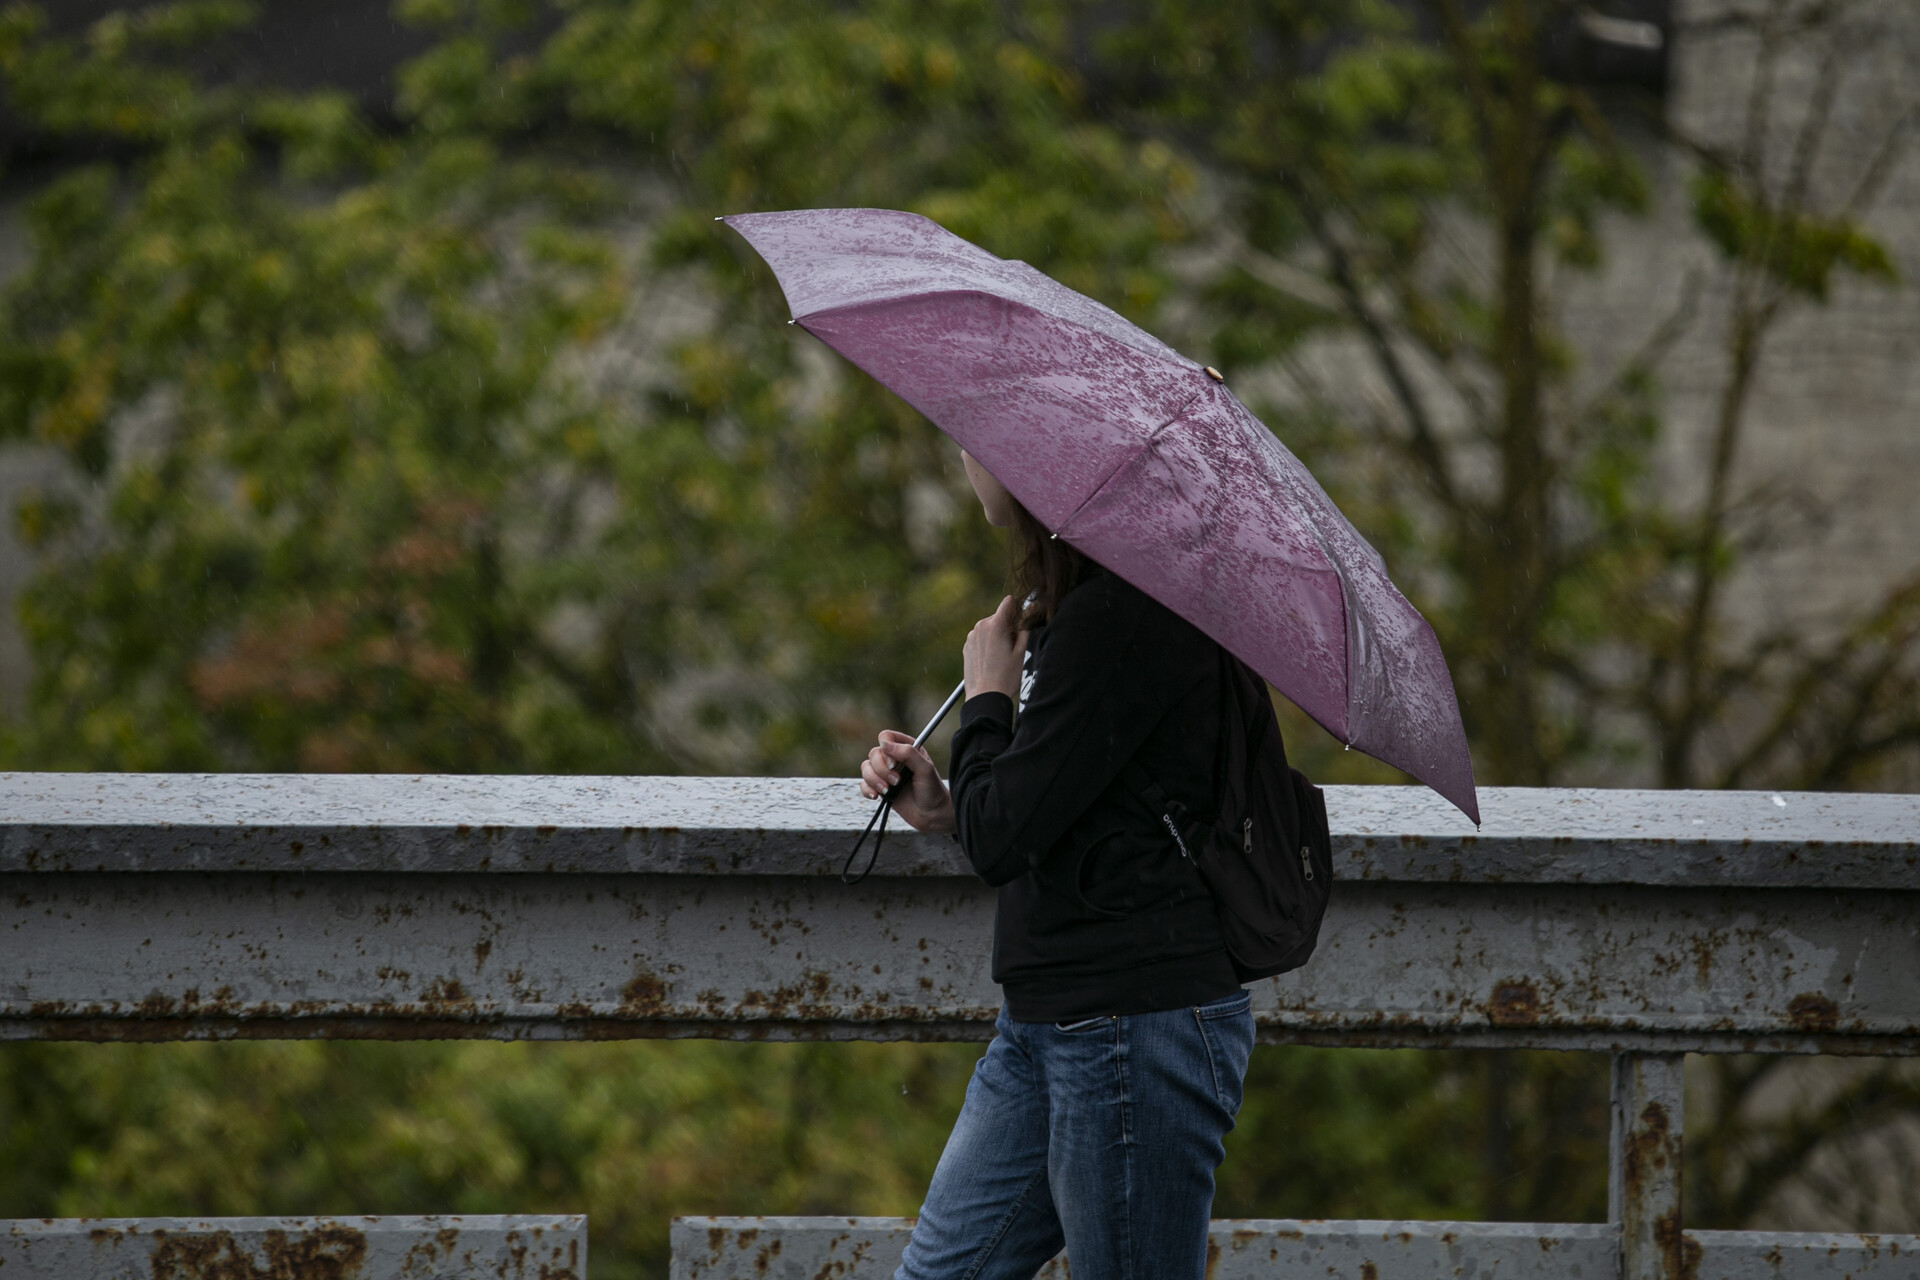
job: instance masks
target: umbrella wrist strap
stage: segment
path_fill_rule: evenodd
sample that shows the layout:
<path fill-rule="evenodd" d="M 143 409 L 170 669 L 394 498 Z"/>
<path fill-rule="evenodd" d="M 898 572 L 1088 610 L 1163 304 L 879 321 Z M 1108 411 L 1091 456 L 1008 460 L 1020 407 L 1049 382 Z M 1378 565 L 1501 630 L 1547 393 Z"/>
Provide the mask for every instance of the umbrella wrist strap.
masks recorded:
<path fill-rule="evenodd" d="M 882 798 L 867 826 L 853 844 L 848 854 L 840 875 L 842 882 L 849 885 L 861 883 L 873 869 L 876 864 L 892 812 L 889 794 Z M 855 861 L 869 834 L 873 835 L 873 845 L 865 866 L 856 874 L 851 874 Z"/>

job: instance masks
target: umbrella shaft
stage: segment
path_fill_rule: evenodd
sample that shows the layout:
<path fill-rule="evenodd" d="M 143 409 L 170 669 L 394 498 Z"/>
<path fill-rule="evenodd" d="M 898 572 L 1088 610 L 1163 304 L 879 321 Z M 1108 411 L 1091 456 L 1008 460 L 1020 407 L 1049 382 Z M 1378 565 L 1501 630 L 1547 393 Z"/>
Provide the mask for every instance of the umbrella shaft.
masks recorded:
<path fill-rule="evenodd" d="M 922 746 L 939 725 L 962 698 L 966 688 L 964 678 L 955 688 L 914 741 L 913 746 L 918 747 Z"/>

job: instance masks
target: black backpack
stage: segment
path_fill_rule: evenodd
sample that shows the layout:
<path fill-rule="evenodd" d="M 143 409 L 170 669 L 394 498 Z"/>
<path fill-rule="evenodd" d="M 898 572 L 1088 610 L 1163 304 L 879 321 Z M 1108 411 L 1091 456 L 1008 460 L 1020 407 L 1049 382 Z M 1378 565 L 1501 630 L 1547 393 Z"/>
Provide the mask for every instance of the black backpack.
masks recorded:
<path fill-rule="evenodd" d="M 1314 951 L 1332 883 L 1330 834 L 1323 793 L 1289 764 L 1265 681 L 1222 648 L 1222 740 L 1215 764 L 1219 787 L 1214 821 L 1195 815 L 1165 793 L 1135 756 L 1122 771 L 1122 781 L 1149 805 L 1169 831 L 1182 856 L 1193 862 L 1214 899 L 1237 976 L 1244 982 L 1289 971 L 1304 965 Z"/>

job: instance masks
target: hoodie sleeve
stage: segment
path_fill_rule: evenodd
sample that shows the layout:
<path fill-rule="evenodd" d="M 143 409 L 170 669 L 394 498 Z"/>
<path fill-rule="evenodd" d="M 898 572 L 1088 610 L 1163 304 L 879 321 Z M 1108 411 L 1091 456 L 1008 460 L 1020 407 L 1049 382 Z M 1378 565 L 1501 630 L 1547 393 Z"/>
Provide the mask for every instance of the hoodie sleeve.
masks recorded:
<path fill-rule="evenodd" d="M 1029 702 L 1015 722 L 1013 701 L 1002 693 L 983 694 L 966 700 L 952 749 L 951 781 L 959 838 L 973 868 L 991 886 L 1006 884 L 1031 870 L 1045 875 L 1048 854 L 1147 739 L 1170 704 L 1211 671 L 1174 632 L 1189 632 L 1169 612 L 1111 574 L 1100 574 L 1069 593 L 1047 628 L 1046 643 L 1038 647 Z"/>

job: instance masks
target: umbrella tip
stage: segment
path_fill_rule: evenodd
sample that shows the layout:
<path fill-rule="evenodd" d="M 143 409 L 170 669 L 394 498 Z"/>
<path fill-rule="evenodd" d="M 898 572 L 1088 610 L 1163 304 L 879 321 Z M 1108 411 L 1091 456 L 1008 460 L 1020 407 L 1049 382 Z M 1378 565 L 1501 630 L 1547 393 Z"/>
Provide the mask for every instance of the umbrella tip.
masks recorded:
<path fill-rule="evenodd" d="M 1217 382 L 1224 382 L 1224 376 L 1216 367 L 1210 366 L 1203 366 L 1204 372 Z"/>

